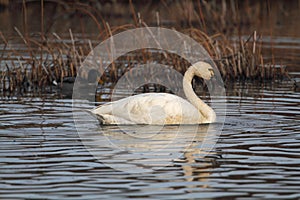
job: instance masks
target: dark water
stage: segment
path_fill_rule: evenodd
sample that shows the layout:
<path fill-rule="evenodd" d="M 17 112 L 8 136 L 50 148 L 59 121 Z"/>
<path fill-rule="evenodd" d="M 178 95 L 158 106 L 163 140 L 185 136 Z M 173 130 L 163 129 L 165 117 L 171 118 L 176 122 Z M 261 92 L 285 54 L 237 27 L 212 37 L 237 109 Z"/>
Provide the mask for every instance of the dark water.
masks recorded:
<path fill-rule="evenodd" d="M 151 152 L 154 148 L 136 145 L 127 151 L 107 146 L 97 146 L 98 157 L 94 157 L 78 134 L 73 119 L 72 99 L 55 99 L 50 96 L 42 98 L 25 97 L 21 98 L 3 99 L 0 105 L 0 199 L 127 199 L 131 198 L 166 199 L 221 199 L 225 198 L 248 199 L 300 199 L 299 187 L 300 183 L 300 92 L 293 90 L 291 82 L 283 82 L 276 84 L 261 86 L 250 84 L 238 84 L 227 89 L 227 114 L 222 132 L 218 139 L 216 144 L 210 151 L 203 154 L 201 147 L 195 145 L 202 139 L 201 133 L 207 129 L 206 125 L 198 127 L 196 137 L 190 137 L 191 127 L 182 127 L 186 137 L 181 137 L 188 141 L 194 141 L 187 151 L 183 151 L 181 141 L 164 148 L 172 152 L 180 152 L 179 157 L 169 161 L 167 166 L 157 168 L 150 166 L 151 171 L 147 173 L 130 173 L 125 169 L 133 166 L 127 164 L 139 159 L 153 162 L 159 165 L 166 158 L 162 156 L 151 158 L 150 153 L 143 157 L 133 157 L 130 151 L 143 149 L 147 152 Z M 117 127 L 111 126 L 102 129 L 102 133 L 109 137 L 127 137 Z M 160 130 L 161 135 L 173 135 L 175 127 Z M 82 108 L 91 108 L 89 104 L 83 102 L 81 108 L 74 108 L 74 113 L 80 114 Z M 121 171 L 110 166 L 117 163 L 125 170 Z M 155 144 L 166 141 L 165 137 L 158 137 Z M 110 157 L 115 163 L 107 163 Z M 216 128 L 220 124 L 214 124 L 211 128 Z M 96 128 L 91 126 L 86 130 Z"/>

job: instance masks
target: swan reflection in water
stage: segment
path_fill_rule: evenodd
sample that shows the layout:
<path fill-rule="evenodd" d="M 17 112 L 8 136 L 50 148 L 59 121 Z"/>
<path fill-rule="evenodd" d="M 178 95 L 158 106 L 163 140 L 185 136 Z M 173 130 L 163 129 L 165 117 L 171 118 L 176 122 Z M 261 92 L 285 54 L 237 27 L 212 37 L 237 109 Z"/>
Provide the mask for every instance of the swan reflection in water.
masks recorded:
<path fill-rule="evenodd" d="M 204 158 L 213 148 L 216 142 L 219 131 L 219 124 L 204 124 L 202 125 L 176 125 L 162 126 L 146 125 L 102 126 L 80 136 L 84 144 L 94 157 L 103 164 L 115 169 L 132 173 L 138 173 L 149 172 L 173 165 L 178 161 L 182 163 L 182 160 L 193 163 L 192 157 L 200 159 Z"/>

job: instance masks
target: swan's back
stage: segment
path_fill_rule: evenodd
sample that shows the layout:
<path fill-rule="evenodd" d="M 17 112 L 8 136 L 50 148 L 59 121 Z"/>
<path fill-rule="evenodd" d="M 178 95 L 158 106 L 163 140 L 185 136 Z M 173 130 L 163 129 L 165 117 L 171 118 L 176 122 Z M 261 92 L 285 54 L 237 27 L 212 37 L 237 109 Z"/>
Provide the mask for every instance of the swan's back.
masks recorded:
<path fill-rule="evenodd" d="M 102 124 L 192 124 L 203 123 L 203 118 L 197 109 L 190 103 L 186 100 L 178 96 L 166 93 L 146 93 L 133 96 L 113 102 L 108 103 L 104 105 L 100 106 L 92 111 L 95 114 L 99 115 L 102 120 Z"/>

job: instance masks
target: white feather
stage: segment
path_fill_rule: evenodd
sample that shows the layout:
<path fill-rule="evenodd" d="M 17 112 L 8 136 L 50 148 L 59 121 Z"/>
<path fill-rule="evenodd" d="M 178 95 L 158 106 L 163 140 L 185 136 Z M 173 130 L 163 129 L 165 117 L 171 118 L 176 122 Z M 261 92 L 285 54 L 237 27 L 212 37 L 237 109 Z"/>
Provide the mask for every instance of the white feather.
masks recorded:
<path fill-rule="evenodd" d="M 196 75 L 209 80 L 213 75 L 212 68 L 209 64 L 202 62 L 198 62 L 188 69 L 184 76 L 183 85 L 184 91 L 189 101 L 186 100 L 178 96 L 166 93 L 148 93 L 132 96 L 100 106 L 93 110 L 92 113 L 97 114 L 103 124 L 151 124 L 155 125 L 170 124 L 193 124 L 210 123 L 215 121 L 215 113 L 210 107 L 197 97 L 192 88 L 191 83 L 193 76 Z"/>

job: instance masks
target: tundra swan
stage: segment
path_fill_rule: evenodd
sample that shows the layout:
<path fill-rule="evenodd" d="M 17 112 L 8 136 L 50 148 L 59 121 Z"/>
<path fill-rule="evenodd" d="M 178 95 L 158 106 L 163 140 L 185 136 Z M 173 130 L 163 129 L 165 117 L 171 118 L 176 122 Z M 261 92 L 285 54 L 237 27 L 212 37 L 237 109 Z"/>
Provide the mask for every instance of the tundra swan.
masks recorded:
<path fill-rule="evenodd" d="M 210 80 L 214 75 L 214 71 L 211 65 L 205 62 L 200 61 L 190 66 L 183 76 L 183 89 L 188 101 L 176 95 L 165 93 L 145 93 L 132 96 L 112 102 L 102 105 L 90 111 L 96 115 L 102 124 L 147 124 L 156 125 L 179 124 L 194 124 L 211 123 L 215 121 L 216 117 L 214 110 L 210 107 L 197 96 L 193 90 L 191 82 L 194 76 L 197 76 L 206 80 Z"/>

